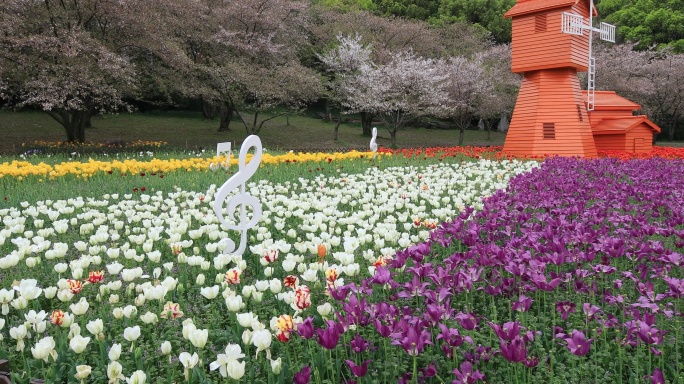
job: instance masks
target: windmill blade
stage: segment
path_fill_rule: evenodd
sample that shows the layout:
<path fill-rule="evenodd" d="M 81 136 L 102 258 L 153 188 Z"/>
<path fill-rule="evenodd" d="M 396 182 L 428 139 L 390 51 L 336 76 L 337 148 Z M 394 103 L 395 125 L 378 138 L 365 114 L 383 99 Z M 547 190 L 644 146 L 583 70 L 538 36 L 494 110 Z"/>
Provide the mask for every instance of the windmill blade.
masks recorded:
<path fill-rule="evenodd" d="M 600 38 L 605 41 L 609 41 L 610 42 L 615 43 L 615 26 L 601 21 L 600 26 Z"/>
<path fill-rule="evenodd" d="M 575 14 L 566 12 L 563 12 L 562 17 L 562 32 L 567 34 L 578 35 L 583 35 L 584 25 L 584 18 L 580 15 Z"/>

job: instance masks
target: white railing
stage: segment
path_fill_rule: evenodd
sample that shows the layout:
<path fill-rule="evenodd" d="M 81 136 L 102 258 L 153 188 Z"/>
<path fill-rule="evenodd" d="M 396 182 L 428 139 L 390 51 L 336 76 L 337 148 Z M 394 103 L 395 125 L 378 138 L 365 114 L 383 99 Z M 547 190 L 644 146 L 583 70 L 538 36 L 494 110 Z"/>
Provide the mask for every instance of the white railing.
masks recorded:
<path fill-rule="evenodd" d="M 585 29 L 584 22 L 584 18 L 580 15 L 575 14 L 566 12 L 563 12 L 562 17 L 562 32 L 567 34 L 578 35 L 583 35 L 583 30 Z"/>

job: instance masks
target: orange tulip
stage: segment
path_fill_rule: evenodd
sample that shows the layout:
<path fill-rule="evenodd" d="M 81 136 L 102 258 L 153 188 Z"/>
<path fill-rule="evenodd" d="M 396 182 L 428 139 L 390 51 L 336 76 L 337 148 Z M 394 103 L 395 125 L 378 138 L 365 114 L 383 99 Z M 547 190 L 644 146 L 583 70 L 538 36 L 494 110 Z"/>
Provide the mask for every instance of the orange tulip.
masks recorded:
<path fill-rule="evenodd" d="M 327 253 L 327 249 L 325 245 L 321 244 L 320 243 L 317 247 L 317 252 L 319 260 L 319 263 L 322 263 Z"/>

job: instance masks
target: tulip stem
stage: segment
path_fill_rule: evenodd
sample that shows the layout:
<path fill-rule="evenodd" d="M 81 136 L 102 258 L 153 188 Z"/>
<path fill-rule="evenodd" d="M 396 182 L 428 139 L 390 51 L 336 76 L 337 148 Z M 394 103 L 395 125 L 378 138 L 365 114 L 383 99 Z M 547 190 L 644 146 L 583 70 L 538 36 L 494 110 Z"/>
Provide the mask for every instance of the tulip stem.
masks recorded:
<path fill-rule="evenodd" d="M 332 382 L 335 383 L 335 364 L 333 360 L 332 359 L 332 350 L 329 350 L 329 360 L 328 360 L 331 364 L 333 369 L 332 370 L 332 375 L 333 379 Z"/>
<path fill-rule="evenodd" d="M 417 357 L 415 354 L 413 357 L 413 376 L 412 374 L 413 382 L 416 384 L 418 384 L 417 365 Z"/>

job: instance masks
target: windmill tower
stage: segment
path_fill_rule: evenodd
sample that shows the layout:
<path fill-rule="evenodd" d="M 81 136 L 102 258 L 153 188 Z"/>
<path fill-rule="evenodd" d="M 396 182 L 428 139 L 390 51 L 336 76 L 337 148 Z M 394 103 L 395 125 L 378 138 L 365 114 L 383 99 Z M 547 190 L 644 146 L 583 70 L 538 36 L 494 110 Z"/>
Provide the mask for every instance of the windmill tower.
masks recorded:
<path fill-rule="evenodd" d="M 504 146 L 504 152 L 523 156 L 548 155 L 596 157 L 597 153 L 586 107 L 593 108 L 593 95 L 595 71 L 595 64 L 591 51 L 592 33 L 598 31 L 602 37 L 614 37 L 614 28 L 609 28 L 604 22 L 601 29 L 592 28 L 592 20 L 597 14 L 592 0 L 518 0 L 517 4 L 504 15 L 512 19 L 513 28 L 512 51 L 512 71 L 524 76 Z M 579 82 L 577 72 L 589 72 L 589 91 L 587 107 Z"/>

